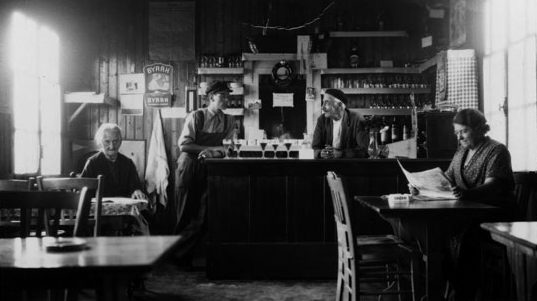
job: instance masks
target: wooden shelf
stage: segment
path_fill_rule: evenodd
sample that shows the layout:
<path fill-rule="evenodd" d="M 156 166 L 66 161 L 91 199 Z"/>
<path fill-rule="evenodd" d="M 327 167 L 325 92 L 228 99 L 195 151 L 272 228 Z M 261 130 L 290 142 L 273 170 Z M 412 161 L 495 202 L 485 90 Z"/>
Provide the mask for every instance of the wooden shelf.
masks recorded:
<path fill-rule="evenodd" d="M 331 31 L 329 34 L 330 37 L 337 38 L 345 38 L 374 37 L 408 37 L 408 33 L 405 31 Z"/>
<path fill-rule="evenodd" d="M 296 53 L 256 53 L 258 54 L 250 53 L 243 53 L 242 56 L 242 60 L 245 61 L 276 61 L 285 60 L 289 61 L 293 60 L 297 60 L 297 57 Z"/>
<path fill-rule="evenodd" d="M 412 93 L 419 94 L 426 94 L 431 92 L 431 88 L 340 88 L 340 90 L 346 94 L 408 94 Z M 322 92 L 324 95 L 324 91 L 328 88 L 323 88 Z"/>
<path fill-rule="evenodd" d="M 389 67 L 391 68 L 383 67 L 375 67 L 371 68 L 336 68 L 322 69 L 320 74 L 354 74 L 385 73 L 390 73 L 413 74 L 418 74 L 420 73 L 419 69 L 415 68 L 407 68 L 403 67 L 397 68 Z"/>
<path fill-rule="evenodd" d="M 412 111 L 411 109 L 399 109 L 377 108 L 349 108 L 349 110 L 356 112 L 364 116 L 369 115 L 410 115 Z"/>
<path fill-rule="evenodd" d="M 216 74 L 214 75 L 225 74 L 231 74 L 242 75 L 244 72 L 244 68 L 240 67 L 242 68 L 198 68 L 197 70 L 197 74 L 200 75 L 209 75 Z"/>

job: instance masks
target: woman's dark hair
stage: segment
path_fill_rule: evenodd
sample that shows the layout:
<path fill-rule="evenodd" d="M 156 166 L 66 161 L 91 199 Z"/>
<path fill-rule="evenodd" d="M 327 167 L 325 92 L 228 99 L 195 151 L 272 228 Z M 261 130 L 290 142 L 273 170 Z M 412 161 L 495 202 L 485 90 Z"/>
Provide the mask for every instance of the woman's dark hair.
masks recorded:
<path fill-rule="evenodd" d="M 472 130 L 480 132 L 483 134 L 487 133 L 490 129 L 490 127 L 487 123 L 485 116 L 479 111 L 475 109 L 464 109 L 457 112 L 453 119 L 453 123 L 455 123 L 470 127 Z"/>

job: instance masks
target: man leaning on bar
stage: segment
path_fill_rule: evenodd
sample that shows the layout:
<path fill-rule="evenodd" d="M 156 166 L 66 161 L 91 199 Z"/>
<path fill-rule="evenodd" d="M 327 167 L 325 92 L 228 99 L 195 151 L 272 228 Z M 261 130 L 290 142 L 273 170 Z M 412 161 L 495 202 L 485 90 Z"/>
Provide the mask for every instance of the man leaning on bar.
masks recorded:
<path fill-rule="evenodd" d="M 367 158 L 368 135 L 361 117 L 358 113 L 349 111 L 346 106 L 347 102 L 347 98 L 343 92 L 337 89 L 326 89 L 322 106 L 322 114 L 317 121 L 313 136 L 312 147 L 314 151 L 315 158 L 329 159 L 340 158 Z"/>

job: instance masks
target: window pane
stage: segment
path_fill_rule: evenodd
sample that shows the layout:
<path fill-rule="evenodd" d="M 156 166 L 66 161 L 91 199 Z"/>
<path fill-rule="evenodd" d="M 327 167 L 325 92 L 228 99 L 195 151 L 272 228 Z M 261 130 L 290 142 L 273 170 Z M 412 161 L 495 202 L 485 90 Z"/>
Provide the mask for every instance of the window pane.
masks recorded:
<path fill-rule="evenodd" d="M 60 138 L 61 136 L 54 132 L 52 133 L 42 133 L 42 143 L 43 141 L 42 149 L 43 153 L 41 163 L 41 175 L 59 175 L 61 172 L 61 140 Z"/>
<path fill-rule="evenodd" d="M 484 86 L 486 87 L 484 90 L 484 113 L 491 128 L 489 136 L 505 144 L 506 142 L 506 122 L 504 112 L 498 108 L 503 105 L 506 94 L 506 88 L 505 56 L 503 52 L 496 52 L 495 54 L 484 58 L 483 63 L 483 68 Z"/>
<path fill-rule="evenodd" d="M 39 114 L 38 91 L 38 78 L 32 75 L 20 72 L 15 72 L 13 86 L 13 99 L 14 125 L 15 129 L 22 129 L 38 131 Z"/>
<path fill-rule="evenodd" d="M 38 171 L 39 159 L 39 141 L 37 132 L 32 131 L 20 130 L 16 130 L 14 136 L 14 172 L 17 174 L 36 173 Z"/>
<path fill-rule="evenodd" d="M 527 25 L 526 26 L 528 35 L 529 34 L 533 34 L 537 33 L 537 1 L 533 0 L 526 0 L 527 5 L 526 14 L 526 21 Z"/>
<path fill-rule="evenodd" d="M 506 19 L 507 5 L 508 1 L 502 0 L 489 0 L 490 3 L 488 4 L 490 11 L 489 27 L 487 27 L 485 33 L 487 38 L 490 39 L 490 49 L 486 52 L 489 53 L 495 51 L 500 50 L 506 47 L 507 35 L 507 26 Z"/>
<path fill-rule="evenodd" d="M 526 0 L 509 0 L 509 38 L 510 42 L 514 42 L 520 40 L 525 36 L 527 32 L 525 27 L 526 23 L 525 16 L 525 4 Z"/>
<path fill-rule="evenodd" d="M 526 170 L 533 170 L 537 169 L 537 157 L 535 157 L 537 150 L 537 111 L 536 103 L 537 101 L 536 70 L 537 66 L 536 55 L 537 50 L 535 36 L 524 40 L 509 47 L 508 52 L 508 72 L 509 76 L 508 80 L 509 102 L 509 147 L 512 157 L 513 168 L 515 171 Z"/>

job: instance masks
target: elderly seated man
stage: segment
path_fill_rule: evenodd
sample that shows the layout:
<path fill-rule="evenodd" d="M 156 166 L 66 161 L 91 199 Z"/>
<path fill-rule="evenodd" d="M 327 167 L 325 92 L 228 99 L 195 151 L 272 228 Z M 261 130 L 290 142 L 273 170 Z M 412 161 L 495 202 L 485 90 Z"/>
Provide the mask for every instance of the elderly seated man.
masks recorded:
<path fill-rule="evenodd" d="M 137 199 L 148 199 L 142 190 L 142 186 L 135 166 L 132 160 L 119 152 L 122 141 L 121 129 L 116 124 L 110 123 L 103 123 L 95 134 L 95 141 L 100 147 L 100 151 L 88 159 L 81 174 L 82 177 L 97 177 L 99 174 L 104 176 L 103 197 L 129 197 Z"/>

